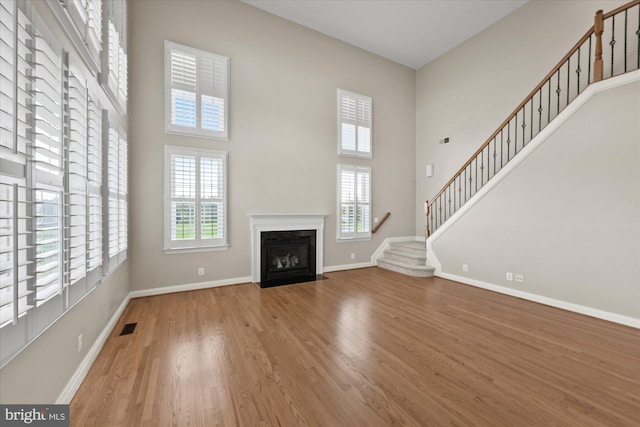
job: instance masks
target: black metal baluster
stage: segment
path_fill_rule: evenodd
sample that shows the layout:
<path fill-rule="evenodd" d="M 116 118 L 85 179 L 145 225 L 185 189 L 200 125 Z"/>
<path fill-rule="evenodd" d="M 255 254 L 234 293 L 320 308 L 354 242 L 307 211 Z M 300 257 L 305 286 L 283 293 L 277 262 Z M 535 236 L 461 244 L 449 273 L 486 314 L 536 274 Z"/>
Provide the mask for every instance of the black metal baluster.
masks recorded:
<path fill-rule="evenodd" d="M 539 106 L 538 110 L 539 114 L 539 132 L 540 132 L 542 127 L 541 124 L 542 110 L 543 112 L 542 103 L 542 88 L 541 86 L 539 93 Z"/>
<path fill-rule="evenodd" d="M 591 33 L 591 35 L 589 37 L 589 60 L 587 63 L 587 85 L 588 87 L 591 83 L 591 38 L 593 37 L 593 33 Z"/>
<path fill-rule="evenodd" d="M 517 152 L 517 142 L 518 130 L 517 132 L 518 124 L 518 113 L 516 113 L 515 116 L 514 135 L 514 156 Z"/>
<path fill-rule="evenodd" d="M 478 175 L 477 156 L 474 161 L 475 163 L 475 189 L 474 194 L 477 193 L 478 187 Z"/>
<path fill-rule="evenodd" d="M 503 141 L 504 143 L 503 134 L 503 127 L 500 132 L 501 138 L 501 168 L 502 168 L 504 164 L 503 161 Z"/>
<path fill-rule="evenodd" d="M 625 12 L 624 33 L 624 71 L 626 74 L 627 70 L 627 38 L 628 18 L 628 9 L 626 9 Z"/>
<path fill-rule="evenodd" d="M 490 178 L 489 179 L 490 166 L 490 162 L 489 158 L 490 158 L 489 154 L 490 148 L 490 144 L 488 144 L 487 147 L 487 167 L 486 165 L 487 173 L 487 182 Z"/>
<path fill-rule="evenodd" d="M 533 112 L 534 96 L 531 97 L 530 110 L 530 142 L 533 138 Z"/>
<path fill-rule="evenodd" d="M 556 91 L 557 97 L 557 114 L 559 114 L 560 104 L 560 95 L 561 91 L 560 84 L 560 68 L 558 68 L 557 83 L 557 87 Z"/>
<path fill-rule="evenodd" d="M 640 68 L 640 6 L 638 6 L 638 28 L 636 32 L 637 38 L 638 36 L 637 51 L 637 68 Z"/>
<path fill-rule="evenodd" d="M 581 69 L 580 65 L 581 45 L 578 49 L 578 65 L 576 70 L 577 78 L 577 94 L 580 94 L 580 77 Z"/>
<path fill-rule="evenodd" d="M 493 144 L 494 142 L 494 151 L 493 155 L 494 161 L 494 169 L 493 173 L 495 177 L 496 171 L 497 153 L 497 146 L 496 148 L 497 140 L 496 142 L 497 135 L 494 139 Z"/>
<path fill-rule="evenodd" d="M 549 124 L 550 120 L 550 114 L 551 108 L 550 110 L 551 96 L 551 76 L 548 81 L 548 108 L 547 110 L 548 114 L 548 118 L 547 125 Z"/>
<path fill-rule="evenodd" d="M 508 124 L 508 131 L 506 143 L 507 145 L 507 163 L 510 159 L 510 122 Z"/>
<path fill-rule="evenodd" d="M 522 118 L 522 126 L 521 124 L 522 130 L 522 147 L 523 149 L 525 145 L 526 131 L 526 114 L 525 107 L 523 107 L 522 112 L 523 117 Z"/>
<path fill-rule="evenodd" d="M 610 77 L 612 77 L 614 72 L 614 47 L 616 43 L 615 36 L 615 16 L 616 15 L 612 16 L 612 37 L 610 43 L 609 43 L 611 47 L 611 63 L 610 68 L 611 66 L 611 72 Z"/>
<path fill-rule="evenodd" d="M 466 203 L 468 199 L 467 196 L 467 168 L 465 168 L 464 172 L 465 176 L 464 181 L 464 187 L 465 203 Z"/>
<path fill-rule="evenodd" d="M 567 59 L 567 105 L 569 105 L 569 95 L 571 94 L 571 90 L 569 89 L 571 86 L 569 82 L 569 77 L 571 77 L 571 70 L 570 66 L 571 62 L 571 58 Z"/>

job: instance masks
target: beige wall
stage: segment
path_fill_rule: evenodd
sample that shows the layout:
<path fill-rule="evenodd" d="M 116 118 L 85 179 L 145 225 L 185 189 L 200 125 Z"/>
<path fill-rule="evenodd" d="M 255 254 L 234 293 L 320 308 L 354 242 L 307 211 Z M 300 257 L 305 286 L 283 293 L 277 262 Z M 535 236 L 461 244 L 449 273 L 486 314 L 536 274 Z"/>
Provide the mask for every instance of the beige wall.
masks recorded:
<path fill-rule="evenodd" d="M 592 1 L 562 0 L 547 1 L 533 0 L 477 35 L 418 70 L 416 80 L 416 235 L 423 235 L 425 224 L 423 202 L 437 193 L 440 189 L 542 79 L 593 24 L 594 14 L 599 8 L 607 12 L 626 2 L 597 0 Z M 435 175 L 431 178 L 425 178 L 425 165 L 429 163 L 435 165 Z M 451 143 L 444 145 L 438 144 L 438 140 L 446 136 L 451 137 Z"/>
<path fill-rule="evenodd" d="M 629 317 L 640 318 L 640 174 L 640 128 L 637 121 L 640 116 L 640 83 L 636 82 L 597 94 L 590 100 L 470 210 L 433 242 L 433 248 L 444 272 Z M 525 274 L 525 282 L 505 281 L 505 272 Z M 463 263 L 468 265 L 468 272 L 461 271 Z"/>
<path fill-rule="evenodd" d="M 214 1 L 132 1 L 130 8 L 130 172 L 131 228 L 130 241 L 131 277 L 134 290 L 251 276 L 249 213 L 298 213 L 327 214 L 325 225 L 325 267 L 366 262 L 385 237 L 412 235 L 414 229 L 415 71 L 302 27 L 240 2 Z M 166 255 L 163 251 L 163 148 L 172 145 L 225 150 L 229 152 L 229 233 L 231 246 L 228 251 Z M 163 54 L 164 39 L 225 55 L 231 58 L 230 142 L 164 134 L 164 96 Z M 373 216 L 381 217 L 389 210 L 393 216 L 369 242 L 336 243 L 336 165 L 341 162 L 372 166 Z M 336 156 L 336 88 L 344 88 L 373 97 L 373 162 Z M 197 267 L 206 267 L 205 277 L 197 276 Z"/>

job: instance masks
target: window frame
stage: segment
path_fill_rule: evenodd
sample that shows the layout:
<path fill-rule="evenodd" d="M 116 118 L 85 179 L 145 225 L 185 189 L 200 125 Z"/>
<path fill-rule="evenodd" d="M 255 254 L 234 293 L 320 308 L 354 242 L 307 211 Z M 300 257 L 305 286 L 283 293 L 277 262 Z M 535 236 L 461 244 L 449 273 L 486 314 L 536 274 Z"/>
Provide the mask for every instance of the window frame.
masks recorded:
<path fill-rule="evenodd" d="M 216 53 L 195 48 L 170 41 L 165 39 L 164 48 L 164 69 L 165 89 L 164 93 L 165 113 L 165 133 L 169 134 L 188 135 L 210 139 L 229 141 L 230 113 L 230 58 L 226 56 Z M 196 68 L 195 77 L 196 85 L 195 94 L 196 98 L 195 102 L 196 106 L 196 127 L 181 126 L 172 123 L 171 116 L 171 92 L 174 87 L 171 82 L 171 50 L 179 51 L 196 56 Z M 202 105 L 201 101 L 203 93 L 200 83 L 201 79 L 200 64 L 202 59 L 207 59 L 213 61 L 223 61 L 225 64 L 225 86 L 221 91 L 223 95 L 224 105 L 224 131 L 215 131 L 202 128 Z"/>
<path fill-rule="evenodd" d="M 361 241 L 370 240 L 372 236 L 371 230 L 372 210 L 372 170 L 370 167 L 344 164 L 337 164 L 337 175 L 336 224 L 336 239 L 338 242 L 351 241 Z M 342 182 L 342 171 L 353 171 L 356 175 L 354 181 L 353 193 L 355 198 L 353 203 L 355 212 L 355 226 L 353 232 L 344 232 L 342 229 L 342 191 L 343 187 Z M 358 199 L 357 178 L 357 174 L 368 174 L 368 203 L 360 203 Z M 358 225 L 357 216 L 358 209 L 362 205 L 368 206 L 369 214 L 367 223 L 367 231 L 359 232 L 357 230 Z"/>
<path fill-rule="evenodd" d="M 164 235 L 164 254 L 195 252 L 206 251 L 227 250 L 229 246 L 228 231 L 228 152 L 224 151 L 165 145 L 164 152 L 164 219 L 163 223 Z M 172 172 L 171 159 L 173 155 L 195 156 L 195 195 L 194 199 L 196 224 L 194 225 L 196 236 L 194 240 L 179 242 L 171 239 L 171 206 L 172 198 L 171 194 Z M 222 204 L 223 208 L 223 237 L 219 239 L 210 239 L 209 244 L 203 244 L 203 240 L 198 235 L 199 219 L 201 215 L 200 205 L 202 198 L 200 190 L 200 162 L 201 158 L 214 158 L 222 160 L 223 167 L 222 178 L 224 179 Z"/>
<path fill-rule="evenodd" d="M 373 158 L 373 108 L 372 97 L 347 90 L 338 88 L 337 91 L 337 155 L 342 156 L 361 158 L 369 160 Z M 344 148 L 343 143 L 342 126 L 345 121 L 342 109 L 343 104 L 342 100 L 346 97 L 354 98 L 356 105 L 355 119 L 353 124 L 355 127 L 354 141 L 355 145 L 355 150 Z M 360 102 L 368 103 L 369 115 L 368 127 L 369 131 L 369 151 L 364 151 L 359 149 L 358 125 L 358 119 L 357 104 Z"/>

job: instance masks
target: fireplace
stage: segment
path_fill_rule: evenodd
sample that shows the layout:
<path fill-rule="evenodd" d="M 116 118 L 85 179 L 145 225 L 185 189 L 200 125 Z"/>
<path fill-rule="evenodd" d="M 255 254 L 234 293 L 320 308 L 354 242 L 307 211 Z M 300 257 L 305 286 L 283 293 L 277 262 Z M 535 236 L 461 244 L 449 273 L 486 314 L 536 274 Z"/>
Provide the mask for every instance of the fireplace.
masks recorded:
<path fill-rule="evenodd" d="M 260 284 L 262 288 L 274 286 L 315 280 L 316 276 L 316 230 L 297 230 L 293 231 L 261 231 L 261 267 Z"/>
<path fill-rule="evenodd" d="M 265 283 L 269 286 L 269 281 L 274 278 L 281 279 L 285 274 L 301 271 L 302 267 L 308 268 L 307 277 L 315 276 L 323 274 L 323 249 L 324 219 L 327 215 L 305 214 L 249 214 L 251 230 L 251 280 L 255 283 Z M 294 244 L 288 246 L 281 240 L 274 241 L 275 250 L 270 259 L 270 273 L 269 269 L 269 263 L 265 262 L 268 271 L 263 271 L 263 234 L 271 232 L 293 232 L 314 233 L 313 252 L 310 244 L 305 251 L 301 245 Z M 296 242 L 301 239 L 311 239 L 310 235 L 295 238 Z M 273 256 L 280 257 L 281 268 L 278 268 L 278 259 L 274 261 Z M 287 267 L 287 255 L 289 255 Z M 265 272 L 269 277 L 265 277 Z M 273 287 L 275 282 L 271 282 Z"/>

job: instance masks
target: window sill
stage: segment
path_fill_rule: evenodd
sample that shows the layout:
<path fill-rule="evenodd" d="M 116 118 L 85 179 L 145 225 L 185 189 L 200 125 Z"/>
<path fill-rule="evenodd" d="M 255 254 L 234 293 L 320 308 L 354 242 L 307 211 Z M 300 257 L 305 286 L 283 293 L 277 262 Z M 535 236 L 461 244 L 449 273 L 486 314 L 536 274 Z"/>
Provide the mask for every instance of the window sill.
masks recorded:
<path fill-rule="evenodd" d="M 176 254 L 193 253 L 202 252 L 223 251 L 227 251 L 230 246 L 228 243 L 227 245 L 217 246 L 212 247 L 194 248 L 178 248 L 164 249 L 164 253 L 167 255 Z"/>
<path fill-rule="evenodd" d="M 364 241 L 369 241 L 373 238 L 369 237 L 361 237 L 359 238 L 337 238 L 336 241 L 338 243 L 361 242 Z"/>

